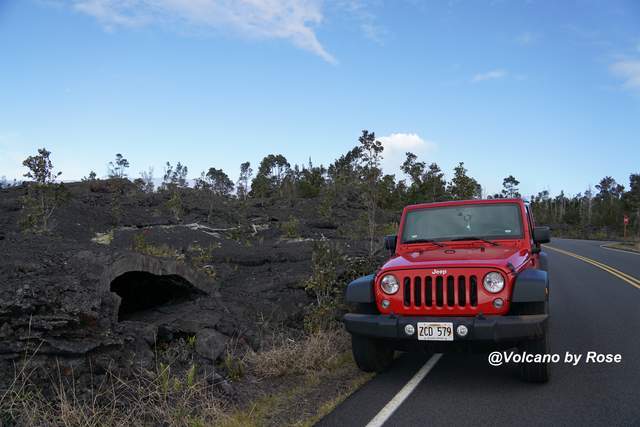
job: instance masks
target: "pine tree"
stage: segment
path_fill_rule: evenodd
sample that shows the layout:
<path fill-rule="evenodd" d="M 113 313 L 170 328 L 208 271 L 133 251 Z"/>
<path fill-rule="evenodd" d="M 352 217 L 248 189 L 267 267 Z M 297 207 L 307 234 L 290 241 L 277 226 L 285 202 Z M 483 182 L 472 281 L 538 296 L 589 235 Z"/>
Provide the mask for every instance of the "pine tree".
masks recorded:
<path fill-rule="evenodd" d="M 503 197 L 508 198 L 520 198 L 521 194 L 519 193 L 518 186 L 521 183 L 512 175 L 507 176 L 509 177 L 504 178 L 503 183 L 503 189 L 501 193 Z"/>
<path fill-rule="evenodd" d="M 363 130 L 359 140 L 361 151 L 360 155 L 362 161 L 361 174 L 363 185 L 363 190 L 362 194 L 367 208 L 368 230 L 370 246 L 369 255 L 372 257 L 375 251 L 374 245 L 376 230 L 376 216 L 379 198 L 378 185 L 382 175 L 380 167 L 382 158 L 383 146 L 381 142 L 376 140 L 375 133 L 367 130 Z"/>
<path fill-rule="evenodd" d="M 467 170 L 464 166 L 464 162 L 460 162 L 458 166 L 454 168 L 454 176 L 448 187 L 448 191 L 454 200 L 461 200 L 472 199 L 481 197 L 482 188 L 474 178 L 467 176 Z"/>

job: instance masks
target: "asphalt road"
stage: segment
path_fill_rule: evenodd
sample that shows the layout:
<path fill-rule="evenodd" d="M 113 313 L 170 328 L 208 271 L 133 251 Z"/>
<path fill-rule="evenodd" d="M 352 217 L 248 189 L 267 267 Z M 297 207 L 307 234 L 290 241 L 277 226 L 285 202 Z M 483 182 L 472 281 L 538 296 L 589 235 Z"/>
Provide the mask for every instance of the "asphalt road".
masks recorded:
<path fill-rule="evenodd" d="M 582 362 L 575 367 L 561 362 L 552 366 L 550 383 L 545 384 L 529 384 L 519 380 L 517 365 L 493 367 L 487 363 L 487 354 L 445 354 L 426 377 L 386 422 L 386 426 L 437 425 L 640 425 L 640 290 L 608 272 L 576 258 L 547 249 L 549 256 L 551 321 L 550 326 L 552 352 L 564 356 L 566 352 L 585 354 L 590 351 L 622 354 L 622 362 L 609 364 L 586 364 Z M 431 355 L 403 354 L 388 372 L 378 375 L 320 421 L 319 426 L 365 426 L 427 361 Z M 548 245 L 578 254 L 615 268 L 640 280 L 640 255 L 601 248 L 602 242 L 555 239 Z"/>

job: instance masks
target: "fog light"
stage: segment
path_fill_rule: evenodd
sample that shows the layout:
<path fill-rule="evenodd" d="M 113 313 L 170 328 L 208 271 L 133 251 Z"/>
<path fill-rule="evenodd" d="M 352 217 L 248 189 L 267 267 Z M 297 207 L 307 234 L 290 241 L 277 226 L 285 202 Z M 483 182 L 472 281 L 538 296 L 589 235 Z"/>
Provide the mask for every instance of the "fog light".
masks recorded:
<path fill-rule="evenodd" d="M 456 331 L 459 336 L 464 337 L 468 334 L 468 328 L 464 325 L 459 325 L 456 330 Z"/>
<path fill-rule="evenodd" d="M 504 301 L 500 298 L 495 298 L 493 302 L 494 307 L 500 309 L 498 308 L 502 308 L 504 304 Z"/>
<path fill-rule="evenodd" d="M 387 308 L 390 306 L 390 302 L 387 300 L 382 300 L 382 304 L 381 302 L 382 307 L 386 309 Z"/>
<path fill-rule="evenodd" d="M 404 329 L 406 334 L 408 335 L 412 335 L 415 333 L 415 329 L 413 325 L 409 324 L 407 325 L 406 325 Z"/>

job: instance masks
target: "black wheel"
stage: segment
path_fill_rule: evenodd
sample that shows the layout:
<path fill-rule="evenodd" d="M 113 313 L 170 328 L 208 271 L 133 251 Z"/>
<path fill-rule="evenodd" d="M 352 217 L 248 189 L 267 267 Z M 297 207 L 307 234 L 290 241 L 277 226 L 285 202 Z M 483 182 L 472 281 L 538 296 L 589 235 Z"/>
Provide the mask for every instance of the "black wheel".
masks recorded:
<path fill-rule="evenodd" d="M 550 363 L 522 363 L 521 368 L 521 376 L 524 381 L 538 383 L 545 383 L 549 381 L 550 375 Z M 523 353 L 534 355 L 538 354 L 542 355 L 551 354 L 549 335 L 549 319 L 547 319 L 542 336 L 534 340 L 525 341 L 519 345 L 519 350 Z M 542 313 L 538 312 L 540 314 L 549 314 L 548 301 L 544 303 L 544 304 Z"/>
<path fill-rule="evenodd" d="M 524 381 L 538 383 L 545 383 L 549 381 L 550 373 L 550 363 L 525 363 L 523 362 L 521 366 L 521 376 Z M 543 337 L 539 339 L 529 341 L 520 345 L 520 350 L 529 354 L 549 354 L 550 349 L 548 337 L 546 333 Z"/>
<path fill-rule="evenodd" d="M 354 334 L 352 334 L 352 350 L 355 361 L 358 367 L 365 372 L 383 372 L 389 368 L 393 360 L 394 350 L 382 340 L 376 339 Z"/>

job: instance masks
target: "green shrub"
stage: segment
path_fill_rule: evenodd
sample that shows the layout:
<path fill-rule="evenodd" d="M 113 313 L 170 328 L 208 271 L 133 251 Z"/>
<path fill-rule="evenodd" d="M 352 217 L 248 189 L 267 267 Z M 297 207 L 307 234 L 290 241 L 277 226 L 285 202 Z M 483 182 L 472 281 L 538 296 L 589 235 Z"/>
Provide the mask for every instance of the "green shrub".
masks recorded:
<path fill-rule="evenodd" d="M 147 242 L 145 232 L 144 232 L 133 235 L 132 250 L 139 253 L 152 256 L 169 258 L 167 257 L 178 257 L 177 251 L 164 244 L 160 245 L 155 245 L 151 243 Z"/>
<path fill-rule="evenodd" d="M 300 222 L 296 217 L 290 216 L 288 220 L 283 222 L 280 227 L 285 236 L 289 238 L 295 238 L 300 237 L 299 226 L 300 228 Z"/>
<path fill-rule="evenodd" d="M 23 166 L 27 167 L 29 171 L 23 176 L 33 179 L 33 183 L 28 186 L 26 195 L 22 198 L 23 206 L 23 216 L 19 221 L 21 226 L 24 231 L 40 232 L 49 232 L 51 225 L 50 220 L 55 211 L 62 205 L 68 201 L 70 194 L 62 183 L 55 182 L 63 172 L 54 172 L 52 162 L 50 158 L 51 152 L 42 147 L 35 156 L 30 156 L 23 161 Z"/>
<path fill-rule="evenodd" d="M 307 307 L 304 324 L 307 332 L 315 332 L 333 328 L 337 321 L 336 317 L 344 288 L 344 284 L 339 281 L 338 269 L 344 258 L 338 248 L 327 240 L 324 239 L 314 243 L 312 258 L 312 275 L 305 283 L 305 290 L 315 298 L 314 303 Z"/>
<path fill-rule="evenodd" d="M 182 197 L 179 190 L 175 188 L 175 190 L 171 192 L 171 198 L 166 202 L 166 206 L 173 216 L 176 221 L 181 221 L 184 215 L 184 207 Z"/>

